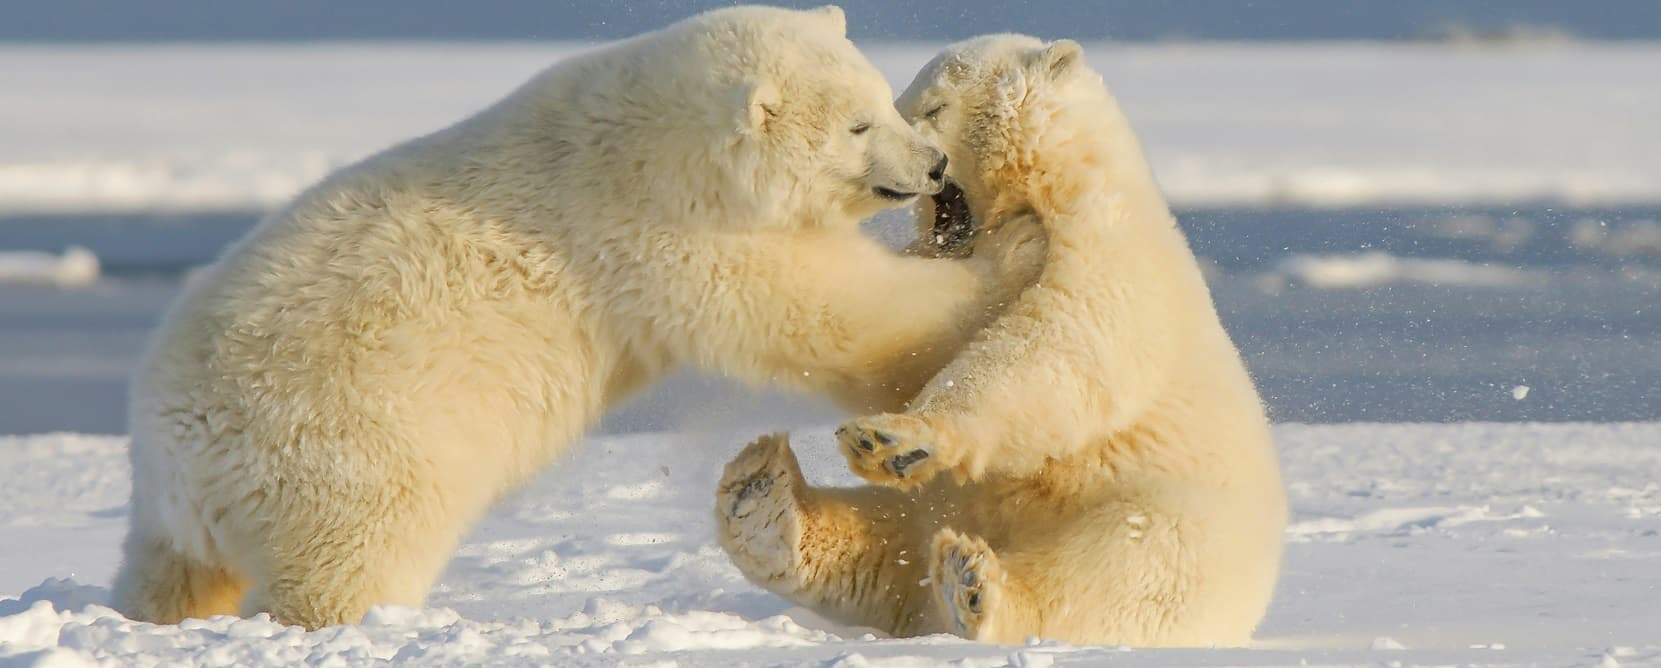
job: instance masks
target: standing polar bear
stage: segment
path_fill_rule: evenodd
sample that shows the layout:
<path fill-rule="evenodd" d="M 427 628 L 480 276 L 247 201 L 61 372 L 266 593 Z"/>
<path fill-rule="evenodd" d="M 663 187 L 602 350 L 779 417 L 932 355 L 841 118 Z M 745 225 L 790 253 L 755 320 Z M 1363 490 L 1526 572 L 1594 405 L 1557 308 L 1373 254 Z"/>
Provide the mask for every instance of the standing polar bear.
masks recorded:
<path fill-rule="evenodd" d="M 941 188 L 945 156 L 900 117 L 884 77 L 847 41 L 842 11 L 740 7 L 716 11 L 556 64 L 495 105 L 447 129 L 406 143 L 336 173 L 275 214 L 187 286 L 160 326 L 133 381 L 131 405 L 133 488 L 131 525 L 115 587 L 116 604 L 134 619 L 163 623 L 216 614 L 269 612 L 280 622 L 312 628 L 356 621 L 374 604 L 419 605 L 466 530 L 500 495 L 541 468 L 617 401 L 680 365 L 827 394 L 852 411 L 897 410 L 986 320 L 985 305 L 997 301 L 998 264 L 896 255 L 858 232 L 859 219 Z"/>
<path fill-rule="evenodd" d="M 1246 644 L 1267 606 L 1277 577 L 1286 509 L 1275 449 L 1257 392 L 1217 316 L 1195 260 L 1157 187 L 1130 127 L 1076 43 L 1004 35 L 978 38 L 952 46 L 925 68 L 899 101 L 901 110 L 947 149 L 951 185 L 921 217 L 938 230 L 973 229 L 972 247 L 986 230 L 1040 226 L 1048 247 L 1039 277 L 910 403 L 908 412 L 857 418 L 838 429 L 838 442 L 853 471 L 878 485 L 844 490 L 807 487 L 783 435 L 763 437 L 732 461 L 718 491 L 717 518 L 721 542 L 748 578 L 770 590 L 844 621 L 906 635 L 946 631 L 973 639 L 1012 644 L 1032 635 L 1078 643 L 1186 646 Z"/>

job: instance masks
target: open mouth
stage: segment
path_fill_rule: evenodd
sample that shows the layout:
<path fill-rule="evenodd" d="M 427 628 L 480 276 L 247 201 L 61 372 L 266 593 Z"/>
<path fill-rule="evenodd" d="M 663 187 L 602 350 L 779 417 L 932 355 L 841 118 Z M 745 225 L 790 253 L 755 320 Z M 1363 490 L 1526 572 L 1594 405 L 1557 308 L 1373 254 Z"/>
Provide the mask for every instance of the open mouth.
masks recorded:
<path fill-rule="evenodd" d="M 934 217 L 932 230 L 936 247 L 943 253 L 955 253 L 965 249 L 974 232 L 973 220 L 963 190 L 949 179 L 940 192 L 933 196 Z"/>
<path fill-rule="evenodd" d="M 872 190 L 879 196 L 886 199 L 897 201 L 902 201 L 910 199 L 918 195 L 916 192 L 903 192 L 884 187 L 876 187 Z"/>

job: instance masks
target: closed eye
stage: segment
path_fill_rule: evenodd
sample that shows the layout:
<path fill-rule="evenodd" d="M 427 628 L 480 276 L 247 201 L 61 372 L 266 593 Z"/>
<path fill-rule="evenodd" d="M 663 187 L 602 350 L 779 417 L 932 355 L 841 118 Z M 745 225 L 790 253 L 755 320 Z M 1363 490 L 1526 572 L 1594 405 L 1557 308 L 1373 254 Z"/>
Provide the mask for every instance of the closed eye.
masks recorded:
<path fill-rule="evenodd" d="M 924 119 L 934 120 L 945 109 L 946 105 L 944 104 L 940 104 L 927 111 L 924 115 Z"/>
<path fill-rule="evenodd" d="M 871 129 L 871 123 L 858 123 L 850 129 L 850 132 L 855 135 L 861 135 Z"/>

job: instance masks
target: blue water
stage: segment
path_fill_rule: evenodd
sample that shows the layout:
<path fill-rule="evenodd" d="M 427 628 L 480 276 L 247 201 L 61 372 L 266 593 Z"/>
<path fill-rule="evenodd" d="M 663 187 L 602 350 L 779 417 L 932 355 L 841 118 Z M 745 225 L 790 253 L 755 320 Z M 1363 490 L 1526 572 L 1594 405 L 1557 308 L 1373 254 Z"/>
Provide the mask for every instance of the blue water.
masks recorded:
<path fill-rule="evenodd" d="M 851 36 L 860 40 L 943 40 L 1002 30 L 1085 39 L 1147 40 L 1176 38 L 1237 40 L 1406 39 L 1422 37 L 1451 25 L 1491 32 L 1519 25 L 1551 28 L 1591 39 L 1661 39 L 1661 3 L 1650 0 L 1503 0 L 1065 0 L 1014 2 L 1005 0 L 837 0 L 848 12 Z M 283 2 L 225 2 L 221 0 L 58 0 L 52 3 L 11 0 L 0 5 L 0 40 L 74 41 L 406 39 L 471 40 L 611 39 L 644 31 L 707 8 L 733 3 L 708 0 L 638 0 L 619 2 L 580 0 L 480 0 L 465 3 L 442 0 L 290 0 Z M 829 0 L 769 3 L 791 6 L 818 6 Z"/>
<path fill-rule="evenodd" d="M 1661 207 L 1605 209 L 1536 205 L 1522 209 L 1201 209 L 1177 211 L 1197 253 L 1218 270 L 1210 281 L 1221 316 L 1240 347 L 1276 420 L 1304 422 L 1391 421 L 1597 421 L 1661 419 L 1661 248 L 1614 255 L 1577 247 L 1570 241 L 1576 226 L 1595 225 L 1617 233 L 1661 221 Z M 124 433 L 125 377 L 185 269 L 208 261 L 256 222 L 252 212 L 164 216 L 101 215 L 0 217 L 0 248 L 61 251 L 69 243 L 91 248 L 104 262 L 106 280 L 86 290 L 0 285 L 0 435 L 60 430 Z M 1408 283 L 1344 290 L 1267 285 L 1259 279 L 1279 261 L 1293 254 L 1346 254 L 1380 250 L 1404 257 L 1449 258 L 1524 268 L 1550 279 L 1500 288 Z M 678 428 L 692 421 L 748 419 L 780 427 L 829 416 L 812 402 L 749 392 L 717 380 L 681 375 L 616 412 L 605 427 L 614 431 Z M 892 237 L 904 226 L 889 220 L 872 231 Z M 1511 393 L 1520 384 L 1530 388 L 1522 401 Z"/>
<path fill-rule="evenodd" d="M 1615 269 L 1630 266 L 1661 268 L 1661 254 L 1642 251 L 1620 256 L 1576 247 L 1571 238 L 1576 226 L 1591 222 L 1614 234 L 1631 227 L 1661 222 L 1661 205 L 1612 207 L 1563 206 L 1549 203 L 1530 203 L 1523 206 L 1334 208 L 1188 208 L 1175 211 L 1196 253 L 1229 273 L 1262 269 L 1289 255 L 1380 251 L 1407 257 L 1439 257 L 1523 267 Z M 99 257 L 106 275 L 118 277 L 173 275 L 213 259 L 225 245 L 245 234 L 258 220 L 256 211 L 140 214 L 0 214 L 0 249 L 60 252 L 68 243 L 86 247 Z M 905 233 L 907 224 L 891 219 L 878 221 L 874 234 Z"/>

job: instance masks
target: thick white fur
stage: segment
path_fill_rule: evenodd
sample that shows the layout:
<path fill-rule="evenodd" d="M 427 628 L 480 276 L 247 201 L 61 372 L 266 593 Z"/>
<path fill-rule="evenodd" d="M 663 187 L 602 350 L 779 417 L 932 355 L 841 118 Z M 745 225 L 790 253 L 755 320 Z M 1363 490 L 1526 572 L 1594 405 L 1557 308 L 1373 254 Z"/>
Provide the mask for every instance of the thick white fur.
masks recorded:
<path fill-rule="evenodd" d="M 924 70 L 900 100 L 901 111 L 941 142 L 981 229 L 1041 226 L 1048 246 L 1040 277 L 913 400 L 907 412 L 855 419 L 838 430 L 840 446 L 855 471 L 879 485 L 855 489 L 812 489 L 803 484 L 783 438 L 764 437 L 733 461 L 718 495 L 717 515 L 723 544 L 752 581 L 846 621 L 908 635 L 942 631 L 1007 644 L 1032 636 L 1075 642 L 1167 647 L 1246 644 L 1269 603 L 1278 572 L 1286 508 L 1275 449 L 1258 395 L 1217 315 L 1199 268 L 1156 185 L 1130 126 L 1076 44 L 1005 35 L 979 38 L 952 46 Z"/>
<path fill-rule="evenodd" d="M 468 526 L 503 492 L 538 471 L 614 403 L 680 364 L 831 395 L 851 411 L 895 410 L 987 320 L 985 302 L 997 299 L 995 264 L 896 255 L 858 233 L 858 219 L 896 203 L 875 190 L 934 193 L 941 153 L 898 116 L 886 81 L 847 41 L 839 8 L 804 11 L 743 7 L 714 11 L 555 65 L 499 103 L 443 131 L 408 142 L 333 175 L 270 218 L 189 285 L 162 323 L 132 385 L 133 510 L 115 597 L 132 618 L 163 623 L 221 613 L 264 613 L 309 628 L 357 621 L 371 604 L 420 604 Z"/>

